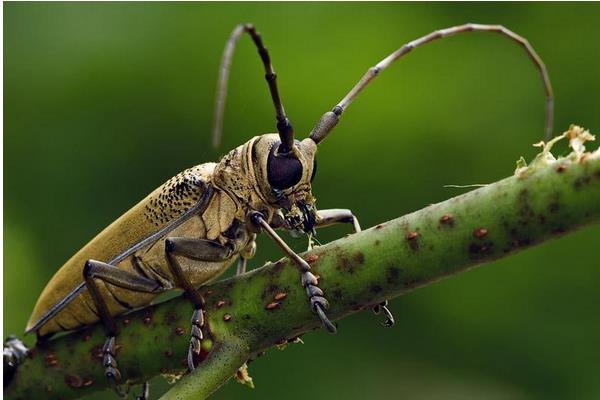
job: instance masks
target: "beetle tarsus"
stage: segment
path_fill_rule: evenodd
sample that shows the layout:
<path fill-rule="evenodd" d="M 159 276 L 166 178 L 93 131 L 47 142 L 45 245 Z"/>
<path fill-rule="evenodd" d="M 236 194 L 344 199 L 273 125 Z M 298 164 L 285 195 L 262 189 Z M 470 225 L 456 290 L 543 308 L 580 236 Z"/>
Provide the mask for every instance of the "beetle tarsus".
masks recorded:
<path fill-rule="evenodd" d="M 121 374 L 118 368 L 115 356 L 115 336 L 108 336 L 104 344 L 103 349 L 103 365 L 105 369 L 105 375 L 109 381 L 114 391 L 121 397 L 126 397 L 127 391 L 123 390 L 119 385 L 121 381 Z"/>
<path fill-rule="evenodd" d="M 3 370 L 4 374 L 4 386 L 6 387 L 12 379 L 18 367 L 23 361 L 29 352 L 29 349 L 25 346 L 23 342 L 11 334 L 4 342 L 3 352 L 4 366 Z"/>
<path fill-rule="evenodd" d="M 334 334 L 338 331 L 335 325 L 327 316 L 325 310 L 329 308 L 329 304 L 325 297 L 323 297 L 323 291 L 317 286 L 318 280 L 310 270 L 306 270 L 302 275 L 302 284 L 305 289 L 311 305 L 311 309 L 317 314 L 323 325 L 330 333 Z"/>
<path fill-rule="evenodd" d="M 204 325 L 204 318 L 202 309 L 195 309 L 191 319 L 192 331 L 190 341 L 190 346 L 187 359 L 188 363 L 188 367 L 190 371 L 193 371 L 195 368 L 194 358 L 200 355 L 201 349 L 201 341 L 203 338 L 202 328 Z"/>
<path fill-rule="evenodd" d="M 376 314 L 383 313 L 386 319 L 382 324 L 385 327 L 391 327 L 395 324 L 395 320 L 393 315 L 387 306 L 388 306 L 388 302 L 386 299 L 385 301 L 373 307 L 372 311 Z"/>

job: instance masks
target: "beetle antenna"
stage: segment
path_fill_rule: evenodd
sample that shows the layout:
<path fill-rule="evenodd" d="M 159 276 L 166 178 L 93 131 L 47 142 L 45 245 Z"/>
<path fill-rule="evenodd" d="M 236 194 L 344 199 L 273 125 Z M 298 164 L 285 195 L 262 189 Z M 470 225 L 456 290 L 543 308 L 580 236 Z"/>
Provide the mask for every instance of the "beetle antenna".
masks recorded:
<path fill-rule="evenodd" d="M 486 25 L 469 23 L 435 31 L 410 42 L 404 45 L 374 66 L 370 68 L 344 98 L 329 112 L 325 113 L 310 134 L 310 138 L 317 143 L 321 142 L 336 125 L 340 116 L 366 86 L 377 76 L 394 62 L 416 48 L 435 40 L 461 33 L 477 31 L 498 33 L 512 40 L 524 48 L 538 70 L 543 82 L 546 99 L 545 140 L 552 138 L 554 98 L 552 87 L 545 65 L 537 53 L 526 39 L 501 25 Z"/>
<path fill-rule="evenodd" d="M 281 141 L 279 149 L 279 153 L 287 153 L 292 149 L 294 138 L 294 134 L 292 126 L 286 115 L 279 93 L 276 81 L 276 77 L 267 49 L 264 45 L 261 36 L 252 24 L 242 24 L 235 27 L 230 36 L 226 44 L 219 71 L 219 75 L 217 87 L 215 111 L 213 129 L 213 144 L 216 148 L 220 143 L 222 134 L 223 119 L 230 67 L 235 47 L 243 33 L 248 33 L 256 46 L 265 70 L 265 78 L 268 84 L 276 114 L 277 128 Z"/>

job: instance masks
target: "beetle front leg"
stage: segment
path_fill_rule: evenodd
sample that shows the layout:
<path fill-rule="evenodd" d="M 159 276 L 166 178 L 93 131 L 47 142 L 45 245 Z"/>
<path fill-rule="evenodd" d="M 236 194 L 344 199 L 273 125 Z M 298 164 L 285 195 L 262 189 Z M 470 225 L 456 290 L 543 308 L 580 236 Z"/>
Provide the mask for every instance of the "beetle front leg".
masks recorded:
<path fill-rule="evenodd" d="M 316 228 L 320 228 L 340 223 L 345 223 L 352 224 L 354 232 L 355 233 L 361 232 L 361 228 L 357 218 L 354 215 L 350 209 L 328 209 L 326 210 L 321 210 L 317 211 L 317 221 L 315 225 Z M 389 302 L 386 300 L 373 307 L 372 311 L 376 314 L 382 312 L 386 318 L 385 322 L 383 322 L 383 326 L 390 327 L 394 325 L 395 321 L 393 315 L 387 306 Z"/>
<path fill-rule="evenodd" d="M 310 301 L 311 308 L 318 316 L 325 328 L 331 333 L 336 333 L 337 329 L 335 325 L 330 321 L 325 312 L 329 305 L 328 301 L 323 296 L 323 292 L 318 286 L 318 280 L 311 271 L 310 265 L 290 248 L 273 229 L 266 221 L 264 217 L 260 212 L 253 211 L 248 214 L 248 218 L 253 227 L 258 230 L 262 230 L 292 259 L 299 269 L 302 275 L 301 279 L 302 285 L 305 289 Z"/>
<path fill-rule="evenodd" d="M 202 239 L 194 239 L 179 237 L 173 237 L 165 239 L 165 252 L 169 268 L 179 287 L 183 289 L 194 306 L 194 310 L 191 320 L 192 329 L 191 331 L 190 348 L 188 352 L 188 368 L 192 371 L 195 369 L 194 356 L 198 356 L 201 351 L 201 341 L 203 338 L 202 328 L 204 325 L 204 318 L 203 311 L 205 302 L 203 298 L 184 273 L 176 257 L 179 256 L 202 261 L 223 261 L 230 258 L 234 254 L 234 250 L 232 246 L 224 246 L 219 243 Z"/>
<path fill-rule="evenodd" d="M 107 337 L 102 349 L 103 355 L 103 365 L 105 368 L 105 375 L 109 380 L 114 390 L 119 396 L 124 397 L 127 395 L 127 391 L 123 391 L 119 386 L 121 379 L 121 375 L 115 357 L 115 339 L 118 332 L 116 324 L 96 283 L 96 279 L 99 279 L 106 283 L 122 288 L 138 292 L 153 293 L 158 293 L 166 289 L 158 282 L 127 271 L 121 270 L 112 265 L 103 262 L 92 260 L 88 260 L 85 264 L 83 270 L 83 275 L 86 285 L 95 305 L 101 320 L 105 328 Z"/>

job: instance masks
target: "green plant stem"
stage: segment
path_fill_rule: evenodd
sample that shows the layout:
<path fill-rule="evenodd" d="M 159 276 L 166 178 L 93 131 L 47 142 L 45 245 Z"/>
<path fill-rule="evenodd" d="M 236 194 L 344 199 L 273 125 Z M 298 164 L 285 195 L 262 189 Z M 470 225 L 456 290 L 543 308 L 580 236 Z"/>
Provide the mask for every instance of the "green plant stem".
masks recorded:
<path fill-rule="evenodd" d="M 369 308 L 382 300 L 395 297 L 477 265 L 486 263 L 600 220 L 600 159 L 577 163 L 564 160 L 541 167 L 519 177 L 511 177 L 317 248 L 304 255 L 320 278 L 319 283 L 331 305 L 327 315 L 338 320 L 349 314 Z M 238 277 L 218 282 L 200 289 L 207 301 L 207 332 L 214 344 L 208 357 L 194 373 L 183 377 L 163 398 L 168 399 L 200 399 L 217 390 L 247 360 L 268 348 L 319 327 L 319 319 L 310 311 L 297 269 L 288 260 L 283 259 Z M 25 361 L 4 393 L 7 400 L 39 398 L 54 399 L 77 398 L 107 387 L 99 354 L 104 338 L 103 327 L 97 325 L 59 337 L 34 348 L 32 356 Z M 191 306 L 184 298 L 177 298 L 118 318 L 119 328 L 117 359 L 122 373 L 132 383 L 141 382 L 159 374 L 175 374 L 185 372 L 185 360 L 189 342 Z M 286 297 L 276 302 L 275 295 L 285 293 Z"/>

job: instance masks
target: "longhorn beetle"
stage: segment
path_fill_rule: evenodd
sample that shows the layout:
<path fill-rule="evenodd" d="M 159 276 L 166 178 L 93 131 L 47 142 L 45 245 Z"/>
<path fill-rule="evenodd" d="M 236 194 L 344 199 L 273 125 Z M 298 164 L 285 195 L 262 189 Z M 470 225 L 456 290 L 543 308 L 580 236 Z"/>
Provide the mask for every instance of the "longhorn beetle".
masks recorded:
<path fill-rule="evenodd" d="M 27 324 L 26 333 L 36 332 L 39 338 L 46 338 L 57 332 L 76 329 L 101 320 L 107 335 L 103 350 L 103 364 L 106 375 L 116 392 L 123 397 L 126 393 L 120 385 L 122 379 L 115 357 L 117 330 L 114 317 L 135 308 L 146 306 L 161 293 L 174 288 L 183 289 L 193 305 L 191 337 L 187 365 L 191 371 L 196 367 L 194 356 L 200 353 L 204 322 L 204 300 L 196 288 L 220 275 L 237 259 L 237 273 L 242 274 L 256 250 L 255 238 L 258 233 L 265 233 L 294 261 L 300 271 L 300 283 L 305 289 L 310 307 L 328 331 L 335 334 L 337 328 L 327 316 L 328 303 L 308 263 L 294 252 L 280 237 L 276 229 L 313 235 L 316 229 L 338 223 L 350 223 L 354 232 L 361 230 L 358 220 L 349 209 L 317 210 L 310 186 L 315 174 L 315 155 L 317 147 L 337 124 L 342 114 L 365 87 L 394 62 L 418 47 L 438 39 L 466 32 L 481 31 L 499 33 L 522 46 L 537 68 L 542 78 L 546 99 L 545 137 L 552 136 L 553 93 L 545 65 L 530 44 L 522 37 L 500 25 L 467 24 L 435 31 L 406 44 L 369 69 L 341 101 L 322 116 L 307 138 L 296 141 L 292 125 L 285 113 L 270 57 L 260 35 L 251 24 L 235 27 L 226 45 L 219 73 L 213 134 L 214 145 L 220 142 L 229 70 L 236 44 L 244 33 L 249 34 L 259 53 L 275 110 L 277 133 L 257 136 L 229 152 L 218 163 L 205 163 L 189 168 L 170 179 L 101 232 L 61 267 L 43 291 Z M 11 338 L 5 345 L 5 357 L 14 371 L 25 350 L 18 340 Z M 385 302 L 374 307 L 375 313 L 383 312 L 386 318 L 385 326 L 392 326 L 394 319 Z"/>

